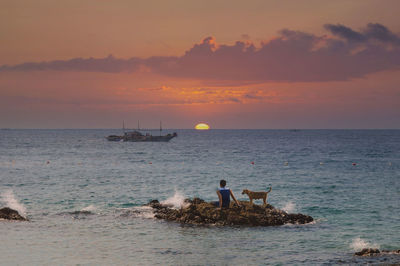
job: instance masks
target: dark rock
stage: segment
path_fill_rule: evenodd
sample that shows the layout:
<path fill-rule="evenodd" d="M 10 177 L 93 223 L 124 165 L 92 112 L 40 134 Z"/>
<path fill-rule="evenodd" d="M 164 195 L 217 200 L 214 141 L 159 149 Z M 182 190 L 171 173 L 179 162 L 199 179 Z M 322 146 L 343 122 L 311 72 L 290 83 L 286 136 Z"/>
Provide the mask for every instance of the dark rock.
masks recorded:
<path fill-rule="evenodd" d="M 67 212 L 69 213 L 67 214 L 74 215 L 91 215 L 95 214 L 90 211 L 82 210 L 80 211 Z"/>
<path fill-rule="evenodd" d="M 205 201 L 199 198 L 193 198 L 193 200 L 188 199 L 184 201 L 187 203 L 198 204 L 204 203 Z"/>
<path fill-rule="evenodd" d="M 382 250 L 381 253 L 386 254 L 393 254 L 400 255 L 400 249 L 398 250 Z"/>
<path fill-rule="evenodd" d="M 148 205 L 155 204 L 159 204 L 159 201 L 157 200 L 151 200 L 148 204 Z"/>
<path fill-rule="evenodd" d="M 380 251 L 379 249 L 371 248 L 365 248 L 358 252 L 355 252 L 354 255 L 357 256 L 371 256 L 388 255 L 400 255 L 400 250 L 384 250 Z"/>
<path fill-rule="evenodd" d="M 289 214 L 287 215 L 289 222 L 289 223 L 296 224 L 303 224 L 308 223 L 313 221 L 313 218 L 309 216 L 298 213 L 299 214 Z"/>
<path fill-rule="evenodd" d="M 380 253 L 380 250 L 379 249 L 369 248 L 365 248 L 360 251 L 355 253 L 354 255 L 359 256 L 372 256 L 376 255 Z"/>
<path fill-rule="evenodd" d="M 152 200 L 146 205 L 149 206 L 155 209 L 165 208 L 165 206 L 162 206 L 158 200 Z"/>
<path fill-rule="evenodd" d="M 84 210 L 76 210 L 78 211 L 64 212 L 58 214 L 60 215 L 71 216 L 75 219 L 85 219 L 91 216 L 96 214 L 90 211 Z"/>
<path fill-rule="evenodd" d="M 240 202 L 241 206 L 231 203 L 230 208 L 224 208 L 220 209 L 215 207 L 215 205 L 198 198 L 191 199 L 186 199 L 184 203 L 188 204 L 185 208 L 175 209 L 169 207 L 161 204 L 157 201 L 151 201 L 146 205 L 153 207 L 156 218 L 170 221 L 174 221 L 186 224 L 207 225 L 205 224 L 228 225 L 253 226 L 276 226 L 290 223 L 293 224 L 305 224 L 313 221 L 313 217 L 302 214 L 288 214 L 284 211 L 275 208 L 271 205 L 268 204 L 264 206 L 252 204 L 248 202 Z"/>
<path fill-rule="evenodd" d="M 13 220 L 24 221 L 28 221 L 28 219 L 22 216 L 18 213 L 18 211 L 12 209 L 7 207 L 5 207 L 0 209 L 0 219 Z"/>

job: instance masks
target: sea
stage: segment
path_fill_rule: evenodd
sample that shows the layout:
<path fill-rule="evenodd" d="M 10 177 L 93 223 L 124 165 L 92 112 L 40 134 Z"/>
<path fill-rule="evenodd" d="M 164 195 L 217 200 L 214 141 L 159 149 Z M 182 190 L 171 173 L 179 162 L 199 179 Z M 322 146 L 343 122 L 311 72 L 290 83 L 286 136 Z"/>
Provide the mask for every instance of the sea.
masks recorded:
<path fill-rule="evenodd" d="M 169 130 L 162 134 L 177 132 L 178 136 L 169 142 L 109 142 L 104 137 L 113 134 L 122 134 L 120 129 L 67 129 L 63 130 L 3 129 L 0 133 L 0 207 L 10 206 L 29 218 L 29 222 L 0 221 L 0 265 L 334 265 L 391 264 L 400 263 L 400 256 L 354 257 L 355 252 L 367 247 L 392 250 L 400 248 L 400 130 Z M 199 197 L 207 201 L 215 201 L 220 179 L 225 179 L 238 200 L 248 200 L 247 195 L 240 194 L 243 189 L 262 191 L 272 186 L 267 202 L 290 213 L 303 213 L 311 216 L 316 220 L 308 224 L 265 227 L 217 226 L 191 226 L 155 219 L 151 209 L 143 205 L 154 199 L 173 204 L 178 208 L 185 198 Z"/>

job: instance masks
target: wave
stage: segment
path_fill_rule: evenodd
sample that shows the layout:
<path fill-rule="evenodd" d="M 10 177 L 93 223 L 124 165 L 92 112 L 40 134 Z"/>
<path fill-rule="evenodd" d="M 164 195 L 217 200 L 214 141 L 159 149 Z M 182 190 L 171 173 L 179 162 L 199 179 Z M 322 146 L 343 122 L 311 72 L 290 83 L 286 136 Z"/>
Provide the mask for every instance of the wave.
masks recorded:
<path fill-rule="evenodd" d="M 163 205 L 170 206 L 177 209 L 186 207 L 190 204 L 184 202 L 185 198 L 185 196 L 181 193 L 179 191 L 175 191 L 175 193 L 172 197 L 165 199 L 167 200 L 161 201 L 162 206 Z"/>
<path fill-rule="evenodd" d="M 287 224 L 282 225 L 282 227 L 301 227 L 305 226 L 316 225 L 328 220 L 324 219 L 325 218 L 317 218 L 319 219 L 314 219 L 313 221 L 303 224 L 285 223 Z"/>
<path fill-rule="evenodd" d="M 152 207 L 148 206 L 135 206 L 137 207 L 129 208 L 124 208 L 119 210 L 123 210 L 123 213 L 119 216 L 126 217 L 136 217 L 148 219 L 152 219 L 155 217 L 154 210 Z M 190 204 L 185 202 L 185 196 L 180 192 L 176 190 L 173 196 L 170 197 L 165 200 L 160 202 L 160 204 L 173 208 L 178 209 L 187 207 Z"/>
<path fill-rule="evenodd" d="M 90 205 L 86 207 L 81 209 L 81 210 L 70 211 L 64 212 L 59 213 L 59 215 L 66 215 L 71 216 L 75 219 L 84 219 L 88 216 L 96 214 L 95 211 L 97 209 L 94 205 Z"/>
<path fill-rule="evenodd" d="M 296 207 L 296 204 L 292 202 L 287 202 L 282 209 L 283 210 L 288 213 L 293 213 L 291 212 L 295 211 Z"/>
<path fill-rule="evenodd" d="M 135 208 L 139 210 L 138 217 L 149 219 L 155 218 L 154 217 L 154 215 L 153 208 L 148 206 L 140 206 L 142 207 L 137 207 Z"/>
<path fill-rule="evenodd" d="M 365 248 L 380 248 L 380 246 L 374 243 L 372 244 L 364 240 L 359 237 L 355 238 L 354 238 L 350 244 L 350 248 L 351 248 L 355 251 L 359 251 Z"/>
<path fill-rule="evenodd" d="M 75 217 L 73 218 L 77 218 L 81 216 L 91 215 L 95 214 L 93 212 L 89 211 L 77 210 L 79 211 L 63 212 L 59 214 L 63 215 L 67 214 L 72 215 Z"/>
<path fill-rule="evenodd" d="M 26 217 L 26 209 L 24 205 L 17 200 L 12 190 L 10 189 L 2 193 L 1 198 L 1 200 L 5 203 L 6 207 L 8 207 L 17 211 L 21 216 Z"/>
<path fill-rule="evenodd" d="M 90 205 L 86 207 L 82 209 L 81 208 L 81 212 L 93 212 L 97 209 L 94 205 Z"/>
<path fill-rule="evenodd" d="M 123 212 L 120 216 L 123 217 L 136 217 L 148 219 L 152 219 L 155 217 L 154 214 L 153 208 L 149 206 L 138 206 L 138 207 L 123 209 L 122 208 Z"/>

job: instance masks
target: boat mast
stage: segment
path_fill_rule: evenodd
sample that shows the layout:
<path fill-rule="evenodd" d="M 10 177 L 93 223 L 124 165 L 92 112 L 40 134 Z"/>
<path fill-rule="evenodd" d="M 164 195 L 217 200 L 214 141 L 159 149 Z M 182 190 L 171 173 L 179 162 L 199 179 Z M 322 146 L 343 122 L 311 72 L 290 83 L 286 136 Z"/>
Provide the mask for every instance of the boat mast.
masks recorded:
<path fill-rule="evenodd" d="M 139 121 L 138 119 L 138 123 L 137 126 L 139 132 L 140 130 L 140 126 Z"/>
<path fill-rule="evenodd" d="M 125 130 L 124 119 L 123 122 L 123 132 L 125 135 Z"/>

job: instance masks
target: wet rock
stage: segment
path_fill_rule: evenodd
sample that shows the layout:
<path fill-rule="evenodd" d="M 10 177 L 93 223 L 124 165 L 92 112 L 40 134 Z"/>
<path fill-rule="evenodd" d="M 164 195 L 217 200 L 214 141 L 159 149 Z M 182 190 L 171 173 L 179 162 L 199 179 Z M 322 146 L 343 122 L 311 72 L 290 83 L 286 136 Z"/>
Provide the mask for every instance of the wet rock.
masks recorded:
<path fill-rule="evenodd" d="M 147 205 L 155 209 L 158 209 L 162 207 L 159 201 L 157 200 L 151 200 Z"/>
<path fill-rule="evenodd" d="M 90 211 L 84 210 L 76 210 L 78 211 L 64 212 L 60 213 L 59 215 L 71 216 L 75 219 L 85 219 L 91 216 L 96 214 Z"/>
<path fill-rule="evenodd" d="M 0 209 L 0 219 L 12 220 L 23 221 L 28 221 L 28 219 L 22 216 L 18 213 L 18 211 L 12 209 L 7 207 L 5 207 Z"/>
<path fill-rule="evenodd" d="M 400 255 L 400 250 L 384 250 L 380 251 L 379 249 L 373 248 L 365 248 L 358 252 L 355 252 L 354 255 L 357 256 L 371 256 L 388 255 Z"/>
<path fill-rule="evenodd" d="M 248 202 L 240 202 L 241 206 L 231 203 L 230 208 L 224 208 L 220 209 L 215 207 L 214 204 L 210 203 L 198 198 L 186 199 L 185 202 L 187 204 L 185 208 L 175 209 L 169 207 L 161 204 L 156 200 L 151 201 L 147 205 L 153 208 L 156 218 L 170 221 L 174 221 L 185 224 L 206 225 L 206 224 L 227 225 L 254 226 L 274 226 L 286 224 L 305 224 L 313 221 L 313 217 L 302 214 L 289 214 L 284 211 L 275 208 L 271 205 L 268 204 L 264 206 L 252 204 Z"/>
<path fill-rule="evenodd" d="M 73 215 L 91 215 L 95 214 L 90 211 L 82 210 L 80 211 L 76 211 L 68 212 L 68 214 Z"/>
<path fill-rule="evenodd" d="M 384 254 L 389 254 L 400 255 L 400 249 L 396 250 L 382 250 L 381 253 Z"/>
<path fill-rule="evenodd" d="M 369 248 L 365 248 L 360 251 L 355 253 L 354 255 L 359 256 L 372 256 L 376 255 L 380 253 L 380 250 L 379 249 Z"/>

